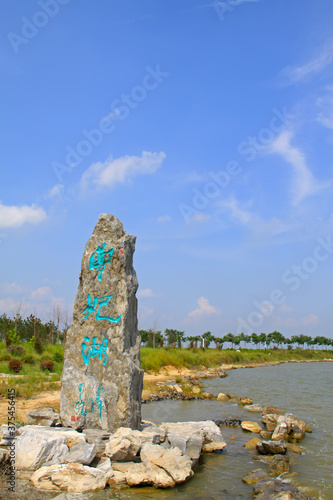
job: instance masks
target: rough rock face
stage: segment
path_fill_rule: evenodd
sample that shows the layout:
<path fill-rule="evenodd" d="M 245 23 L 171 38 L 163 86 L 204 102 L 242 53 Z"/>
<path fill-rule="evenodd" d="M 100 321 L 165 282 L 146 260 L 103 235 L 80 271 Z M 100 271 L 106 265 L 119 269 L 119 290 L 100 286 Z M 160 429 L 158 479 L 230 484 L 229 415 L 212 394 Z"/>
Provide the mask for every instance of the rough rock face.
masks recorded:
<path fill-rule="evenodd" d="M 136 238 L 125 232 L 122 223 L 111 214 L 101 214 L 93 233 L 87 243 L 83 254 L 79 286 L 75 300 L 72 326 L 67 334 L 64 365 L 61 380 L 60 416 L 63 425 L 78 428 L 87 427 L 115 432 L 119 427 L 138 428 L 141 418 L 141 398 L 143 374 L 140 365 L 140 338 L 137 327 L 137 300 L 135 295 L 138 285 L 136 274 L 132 264 Z"/>

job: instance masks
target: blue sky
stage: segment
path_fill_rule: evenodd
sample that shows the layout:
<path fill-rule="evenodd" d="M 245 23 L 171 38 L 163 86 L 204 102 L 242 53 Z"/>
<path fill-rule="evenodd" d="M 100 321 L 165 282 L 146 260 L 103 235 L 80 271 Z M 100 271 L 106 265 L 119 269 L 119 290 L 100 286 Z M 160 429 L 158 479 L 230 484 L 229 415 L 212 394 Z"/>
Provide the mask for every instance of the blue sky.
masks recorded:
<path fill-rule="evenodd" d="M 204 0 L 89 1 L 85 0 L 18 0 L 3 5 L 0 21 L 1 110 L 0 271 L 0 313 L 15 314 L 20 303 L 23 315 L 35 312 L 48 320 L 55 303 L 71 315 L 83 250 L 100 213 L 112 213 L 122 221 L 126 231 L 137 236 L 135 267 L 138 275 L 139 328 L 177 328 L 192 336 L 210 330 L 218 337 L 230 332 L 269 332 L 276 329 L 287 336 L 300 334 L 332 336 L 332 311 L 330 305 L 333 263 L 333 151 L 333 12 L 331 0 L 230 0 L 223 2 Z"/>

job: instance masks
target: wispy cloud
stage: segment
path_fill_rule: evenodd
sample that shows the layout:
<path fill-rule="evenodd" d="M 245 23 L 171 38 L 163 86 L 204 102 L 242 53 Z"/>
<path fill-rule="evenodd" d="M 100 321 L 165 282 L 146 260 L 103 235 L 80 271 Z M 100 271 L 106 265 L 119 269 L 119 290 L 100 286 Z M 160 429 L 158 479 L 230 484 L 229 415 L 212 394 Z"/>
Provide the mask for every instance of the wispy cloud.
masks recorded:
<path fill-rule="evenodd" d="M 157 218 L 157 222 L 160 223 L 164 223 L 168 222 L 172 220 L 171 216 L 167 215 L 163 215 L 165 216 L 160 216 Z"/>
<path fill-rule="evenodd" d="M 257 234 L 270 234 L 274 235 L 283 233 L 291 229 L 291 226 L 284 224 L 279 218 L 272 218 L 271 220 L 267 221 L 262 220 L 259 216 L 252 212 L 248 209 L 249 203 L 244 207 L 232 196 L 228 200 L 224 200 L 219 203 L 219 206 L 229 211 L 232 220 L 239 223 L 247 228 Z"/>
<path fill-rule="evenodd" d="M 291 85 L 302 81 L 325 70 L 333 61 L 333 42 L 327 44 L 318 51 L 314 56 L 314 57 L 303 64 L 296 66 L 288 66 L 281 72 L 281 76 L 284 78 L 286 85 Z"/>
<path fill-rule="evenodd" d="M 317 121 L 327 128 L 333 130 L 333 86 L 327 86 L 325 95 L 322 96 L 317 99 L 316 104 L 319 110 L 317 117 Z"/>
<path fill-rule="evenodd" d="M 46 219 L 47 217 L 45 210 L 43 208 L 33 204 L 31 206 L 25 205 L 21 206 L 13 205 L 4 205 L 0 203 L 0 228 L 14 228 L 19 227 L 27 223 L 32 224 L 38 224 Z"/>
<path fill-rule="evenodd" d="M 314 314 L 312 313 L 302 318 L 302 324 L 305 326 L 314 325 L 318 323 L 318 317 Z"/>
<path fill-rule="evenodd" d="M 62 194 L 64 190 L 64 185 L 62 184 L 57 184 L 51 189 L 50 189 L 46 196 L 48 198 L 61 197 Z"/>
<path fill-rule="evenodd" d="M 219 315 L 221 311 L 217 308 L 209 304 L 209 300 L 207 298 L 201 297 L 197 300 L 198 307 L 194 310 L 188 313 L 188 319 L 196 319 L 203 316 L 212 315 Z"/>
<path fill-rule="evenodd" d="M 115 159 L 111 156 L 104 162 L 98 162 L 91 165 L 83 174 L 80 183 L 81 191 L 94 190 L 100 191 L 102 188 L 113 189 L 117 183 L 124 183 L 133 179 L 133 177 L 140 175 L 152 174 L 156 172 L 161 165 L 166 156 L 164 152 L 155 153 L 143 151 L 141 156 L 131 156 L 127 155 Z"/>
<path fill-rule="evenodd" d="M 284 130 L 269 146 L 267 150 L 268 152 L 277 154 L 283 157 L 293 168 L 294 177 L 293 180 L 292 192 L 293 200 L 293 205 L 297 205 L 308 196 L 314 194 L 328 185 L 323 184 L 319 184 L 308 167 L 304 153 L 297 147 L 292 145 L 292 141 L 294 134 L 291 130 Z"/>
<path fill-rule="evenodd" d="M 137 293 L 137 297 L 142 299 L 143 298 L 151 298 L 156 297 L 155 293 L 150 289 L 148 288 L 146 289 L 141 290 Z"/>

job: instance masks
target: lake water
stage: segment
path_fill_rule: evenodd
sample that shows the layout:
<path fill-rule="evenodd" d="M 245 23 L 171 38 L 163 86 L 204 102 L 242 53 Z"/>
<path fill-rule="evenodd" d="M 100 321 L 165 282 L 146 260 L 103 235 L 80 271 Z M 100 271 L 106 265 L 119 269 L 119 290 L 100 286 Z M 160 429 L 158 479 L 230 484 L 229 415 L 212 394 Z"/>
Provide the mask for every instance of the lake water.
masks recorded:
<path fill-rule="evenodd" d="M 332 381 L 333 363 L 327 362 L 318 363 L 291 363 L 274 366 L 231 370 L 227 378 L 204 381 L 206 390 L 215 394 L 222 392 L 251 397 L 254 403 L 279 407 L 306 421 L 313 430 L 313 434 L 307 434 L 301 444 L 307 451 L 302 456 L 290 454 L 290 472 L 298 472 L 297 476 L 290 479 L 292 483 L 306 493 L 322 500 L 333 500 L 333 386 Z M 161 500 L 175 498 L 193 500 L 207 500 L 252 499 L 252 488 L 241 481 L 247 472 L 260 467 L 266 470 L 266 465 L 252 459 L 257 453 L 242 448 L 242 444 L 258 435 L 246 433 L 238 428 L 230 428 L 223 427 L 222 432 L 228 447 L 221 453 L 205 454 L 192 479 L 187 483 L 170 490 L 156 490 L 152 488 L 141 488 L 121 490 L 108 489 L 88 496 L 92 500 L 116 499 L 123 500 L 127 499 L 140 500 L 146 499 Z M 251 413 L 235 404 L 208 400 L 202 401 L 165 401 L 147 404 L 142 406 L 142 419 L 156 422 L 167 421 L 171 422 L 197 420 L 238 418 L 260 422 L 261 413 Z"/>

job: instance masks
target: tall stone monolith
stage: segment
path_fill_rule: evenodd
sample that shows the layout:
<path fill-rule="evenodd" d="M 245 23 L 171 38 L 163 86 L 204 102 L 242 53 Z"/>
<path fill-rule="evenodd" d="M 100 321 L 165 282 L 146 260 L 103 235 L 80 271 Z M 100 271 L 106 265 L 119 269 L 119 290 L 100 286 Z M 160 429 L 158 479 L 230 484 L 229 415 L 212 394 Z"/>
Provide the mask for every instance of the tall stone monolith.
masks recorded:
<path fill-rule="evenodd" d="M 135 428 L 139 426 L 141 418 L 141 399 L 143 372 L 140 366 L 140 337 L 137 326 L 137 306 L 136 291 L 138 287 L 137 277 L 133 265 L 133 257 L 136 237 L 125 232 L 122 223 L 112 214 L 101 214 L 92 235 L 86 245 L 82 260 L 78 290 L 75 300 L 72 325 L 67 333 L 64 364 L 61 380 L 60 416 L 63 425 L 75 428 L 98 428 L 112 432 L 121 426 Z"/>

